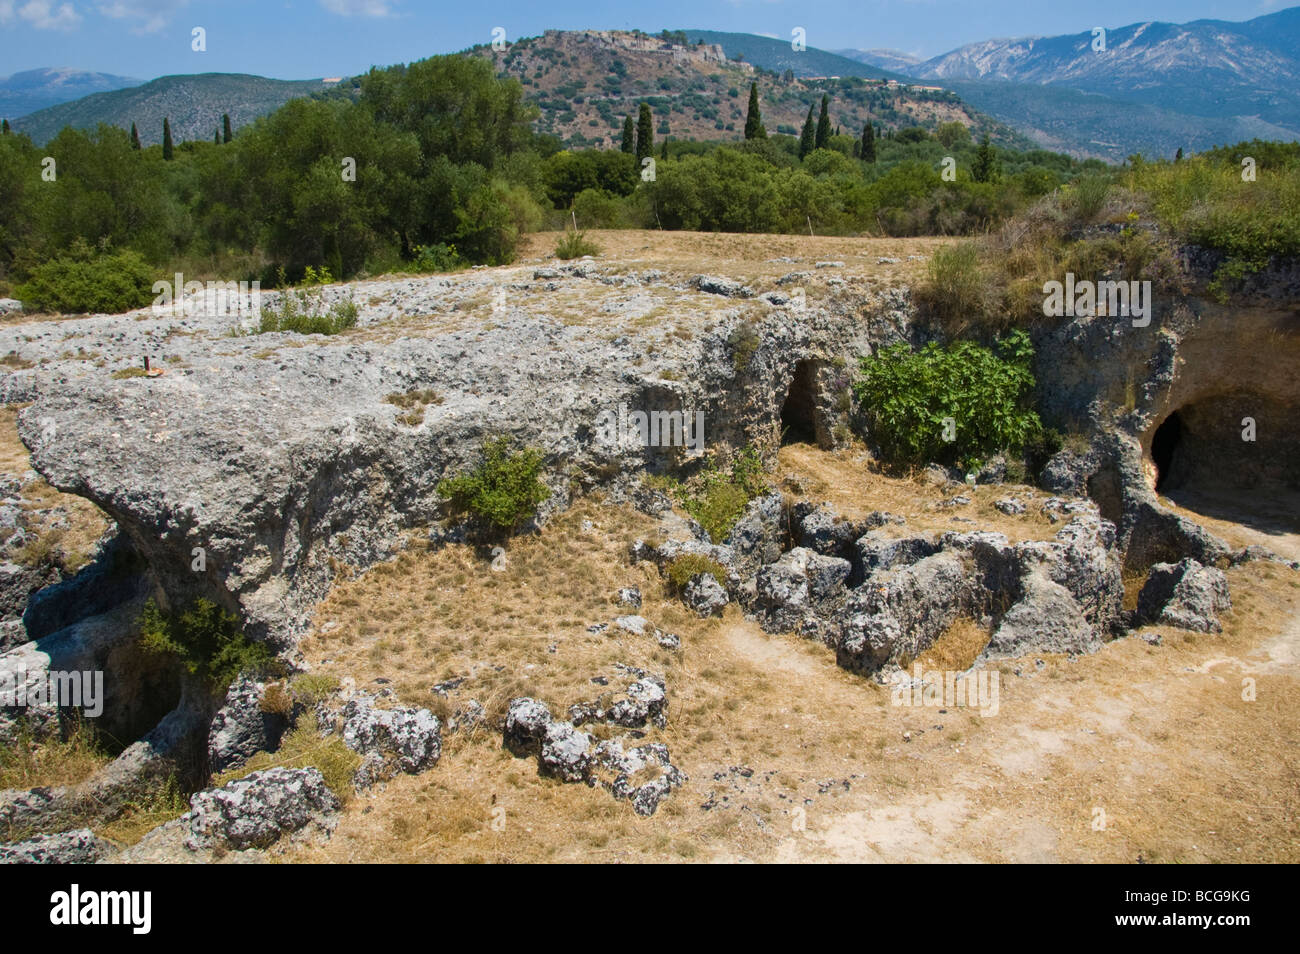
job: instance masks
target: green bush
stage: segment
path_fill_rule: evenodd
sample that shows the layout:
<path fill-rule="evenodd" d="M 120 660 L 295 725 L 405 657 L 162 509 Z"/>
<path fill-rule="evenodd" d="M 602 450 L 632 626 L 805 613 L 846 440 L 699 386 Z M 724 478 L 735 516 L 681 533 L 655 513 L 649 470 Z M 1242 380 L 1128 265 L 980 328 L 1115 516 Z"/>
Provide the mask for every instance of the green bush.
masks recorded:
<path fill-rule="evenodd" d="M 460 270 L 468 266 L 458 252 L 454 244 L 438 243 L 434 245 L 423 245 L 415 250 L 415 255 L 409 266 L 410 271 L 422 273 L 435 272 L 448 272 Z"/>
<path fill-rule="evenodd" d="M 487 441 L 483 447 L 483 461 L 471 472 L 442 480 L 438 486 L 439 494 L 450 502 L 453 512 L 462 513 L 467 512 L 497 531 L 513 531 L 527 518 L 534 514 L 538 505 L 550 497 L 550 491 L 539 479 L 543 464 L 543 452 L 534 448 L 525 448 L 516 453 L 510 452 L 510 438 L 504 436 Z"/>
<path fill-rule="evenodd" d="M 589 255 L 594 256 L 600 254 L 601 250 L 599 246 L 587 239 L 585 231 L 566 232 L 556 245 L 555 253 L 556 257 L 563 260 L 569 260 Z"/>
<path fill-rule="evenodd" d="M 700 574 L 710 574 L 719 584 L 726 586 L 727 576 L 724 566 L 701 554 L 685 554 L 672 561 L 667 570 L 667 577 L 674 592 L 682 592 L 691 579 Z"/>
<path fill-rule="evenodd" d="M 320 289 L 286 289 L 281 292 L 278 307 L 265 309 L 261 318 L 258 333 L 289 332 L 304 334 L 334 335 L 355 326 L 359 315 L 358 309 L 351 295 L 326 307 Z"/>
<path fill-rule="evenodd" d="M 1029 406 L 1036 385 L 1032 370 L 1033 350 L 1027 333 L 1017 330 L 998 343 L 997 352 L 966 340 L 945 348 L 932 341 L 915 353 L 906 344 L 897 344 L 861 361 L 861 376 L 853 386 L 868 419 L 870 432 L 888 461 L 905 464 L 950 463 L 966 469 L 976 466 L 981 458 L 1001 451 L 1016 454 L 1043 430 L 1037 414 Z M 954 426 L 953 441 L 944 440 L 944 420 L 950 417 Z"/>
<path fill-rule="evenodd" d="M 140 647 L 150 653 L 176 656 L 190 673 L 206 681 L 214 693 L 224 691 L 241 673 L 249 672 L 259 676 L 276 675 L 283 671 L 282 664 L 264 644 L 251 641 L 241 631 L 239 618 L 206 599 L 198 598 L 180 613 L 164 614 L 152 599 L 146 603 L 137 622 Z"/>
<path fill-rule="evenodd" d="M 84 243 L 77 243 L 67 255 L 42 264 L 33 269 L 28 280 L 16 287 L 15 292 L 27 309 L 61 313 L 121 313 L 146 306 L 153 300 L 151 271 L 140 254 L 128 250 L 110 254 L 93 255 Z"/>
<path fill-rule="evenodd" d="M 738 375 L 746 371 L 760 343 L 760 337 L 754 327 L 748 322 L 741 322 L 733 328 L 728 337 L 728 345 L 732 348 L 733 360 L 733 368 Z"/>
<path fill-rule="evenodd" d="M 766 492 L 767 488 L 761 457 L 752 447 L 739 453 L 726 469 L 711 463 L 695 481 L 696 489 L 688 495 L 683 504 L 688 513 L 708 532 L 711 540 L 718 543 L 725 539 L 744 512 L 750 501 Z"/>

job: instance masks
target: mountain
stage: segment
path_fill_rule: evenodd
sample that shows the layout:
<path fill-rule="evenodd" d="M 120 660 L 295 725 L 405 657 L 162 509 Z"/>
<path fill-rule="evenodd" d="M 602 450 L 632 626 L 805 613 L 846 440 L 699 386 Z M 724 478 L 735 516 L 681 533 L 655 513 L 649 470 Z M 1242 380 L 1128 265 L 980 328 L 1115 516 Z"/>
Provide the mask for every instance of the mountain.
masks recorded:
<path fill-rule="evenodd" d="M 872 66 L 906 75 L 912 75 L 912 71 L 923 61 L 920 57 L 894 50 L 877 49 L 864 51 L 849 49 L 830 51 L 835 54 Z"/>
<path fill-rule="evenodd" d="M 791 41 L 749 34 L 703 30 L 682 30 L 691 43 L 701 42 L 721 46 L 729 58 L 742 57 L 744 62 L 781 74 L 790 69 L 796 77 L 816 77 L 851 76 L 907 82 L 907 76 L 871 65 L 862 61 L 811 47 L 798 51 L 792 49 Z"/>
<path fill-rule="evenodd" d="M 1300 10 L 1300 6 L 1240 23 L 1204 19 L 1181 25 L 1157 22 L 1132 24 L 1105 32 L 1106 50 L 1094 52 L 1092 33 L 1044 38 L 986 41 L 965 46 L 919 65 L 911 70 L 918 77 L 941 80 L 988 79 L 1063 86 L 1197 116 L 1213 118 L 1254 117 L 1265 122 L 1300 130 Z"/>
<path fill-rule="evenodd" d="M 0 117 L 13 120 L 41 109 L 81 98 L 94 93 L 116 90 L 139 85 L 143 80 L 109 74 L 65 68 L 45 68 L 23 71 L 0 79 Z"/>
<path fill-rule="evenodd" d="M 166 76 L 138 86 L 99 93 L 34 112 L 11 123 L 16 130 L 29 134 L 36 143 L 45 143 L 64 127 L 91 128 L 102 122 L 128 129 L 134 122 L 144 145 L 161 142 L 164 116 L 170 120 L 175 142 L 191 139 L 211 139 L 215 130 L 221 127 L 223 113 L 228 113 L 235 128 L 279 107 L 292 98 L 329 88 L 323 80 L 286 81 L 242 74 L 206 74 Z"/>

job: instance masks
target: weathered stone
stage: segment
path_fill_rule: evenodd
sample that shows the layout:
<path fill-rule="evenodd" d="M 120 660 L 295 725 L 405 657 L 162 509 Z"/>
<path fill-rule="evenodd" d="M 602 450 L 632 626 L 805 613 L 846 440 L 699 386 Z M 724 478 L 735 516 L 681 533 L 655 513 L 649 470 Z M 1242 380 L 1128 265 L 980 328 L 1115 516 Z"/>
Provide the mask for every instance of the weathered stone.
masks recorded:
<path fill-rule="evenodd" d="M 511 700 L 504 722 L 504 741 L 507 748 L 521 757 L 539 754 L 547 726 L 554 720 L 547 706 L 534 698 L 522 697 Z"/>
<path fill-rule="evenodd" d="M 701 618 L 720 614 L 730 600 L 727 592 L 710 573 L 698 573 L 689 580 L 683 592 L 684 602 Z"/>
<path fill-rule="evenodd" d="M 222 846 L 237 849 L 266 847 L 282 836 L 313 825 L 330 830 L 341 804 L 329 790 L 319 770 L 315 768 L 292 769 L 277 767 L 253 773 L 219 788 L 197 793 L 191 797 L 191 809 L 184 817 L 190 831 L 185 844 L 192 850 Z"/>
<path fill-rule="evenodd" d="M 1093 652 L 1101 646 L 1101 639 L 1095 627 L 1088 622 L 1077 602 L 1066 588 L 1054 582 L 1041 570 L 1025 575 L 1022 582 L 1023 596 L 1003 616 L 989 643 L 986 654 L 991 657 L 1013 657 L 1032 651 L 1071 653 Z"/>
<path fill-rule="evenodd" d="M 207 752 L 210 773 L 217 774 L 242 764 L 259 751 L 275 751 L 287 725 L 287 717 L 278 713 L 263 712 L 260 706 L 265 689 L 264 685 L 245 675 L 239 677 L 228 689 L 222 706 L 213 717 L 208 733 Z"/>
<path fill-rule="evenodd" d="M 776 563 L 762 568 L 758 574 L 756 586 L 757 605 L 764 614 L 764 626 L 774 630 L 789 630 L 797 628 L 803 616 L 809 612 L 825 612 L 844 595 L 844 584 L 852 570 L 849 562 L 835 557 L 824 556 L 804 547 L 797 547 L 782 555 Z"/>
<path fill-rule="evenodd" d="M 441 754 L 441 721 L 427 709 L 405 708 L 383 709 L 374 707 L 374 700 L 366 693 L 359 693 L 346 703 L 342 711 L 343 724 L 342 739 L 349 748 L 371 759 L 361 780 L 364 785 L 399 773 L 415 774 L 436 764 Z"/>
<path fill-rule="evenodd" d="M 1200 632 L 1221 632 L 1222 626 L 1217 614 L 1232 608 L 1226 575 L 1217 568 L 1204 566 L 1189 557 L 1176 564 L 1157 564 L 1152 566 L 1138 598 L 1137 617 L 1140 622 L 1172 626 Z"/>
<path fill-rule="evenodd" d="M 83 828 L 75 830 L 51 834 L 40 834 L 26 840 L 9 844 L 0 844 L 0 864 L 91 864 L 113 850 L 111 844 L 95 835 L 88 829 Z"/>

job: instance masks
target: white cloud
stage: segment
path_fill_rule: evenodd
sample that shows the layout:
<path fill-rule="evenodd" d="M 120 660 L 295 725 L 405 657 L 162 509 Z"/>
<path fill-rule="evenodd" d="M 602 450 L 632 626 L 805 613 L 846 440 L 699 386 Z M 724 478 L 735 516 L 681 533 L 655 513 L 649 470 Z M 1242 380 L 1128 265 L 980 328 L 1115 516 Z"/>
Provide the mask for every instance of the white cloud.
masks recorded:
<path fill-rule="evenodd" d="M 81 22 L 82 18 L 71 3 L 65 2 L 57 5 L 51 0 L 30 0 L 24 3 L 18 3 L 13 0 L 0 0 L 0 23 L 7 23 L 16 17 L 21 21 L 37 29 L 59 29 L 66 30 L 74 28 Z"/>
<path fill-rule="evenodd" d="M 188 5 L 189 0 L 112 0 L 97 3 L 98 12 L 109 18 L 136 21 L 133 31 L 141 33 L 150 33 L 162 29 L 176 12 Z"/>
<path fill-rule="evenodd" d="M 388 0 L 320 0 L 320 4 L 328 11 L 342 16 L 385 17 L 393 15 L 393 3 Z"/>

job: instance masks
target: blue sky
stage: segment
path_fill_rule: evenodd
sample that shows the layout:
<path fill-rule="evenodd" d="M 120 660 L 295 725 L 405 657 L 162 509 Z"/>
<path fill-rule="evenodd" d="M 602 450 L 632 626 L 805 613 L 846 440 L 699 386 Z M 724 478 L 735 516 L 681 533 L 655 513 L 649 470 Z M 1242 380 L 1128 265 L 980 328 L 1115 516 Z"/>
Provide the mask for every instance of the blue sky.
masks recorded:
<path fill-rule="evenodd" d="M 1147 20 L 1181 22 L 1203 18 L 1243 20 L 1293 4 L 1277 0 L 1095 0 L 1083 6 L 1051 0 L 659 0 L 602 4 L 580 0 L 476 0 L 460 3 L 405 0 L 0 0 L 0 76 L 37 67 L 68 66 L 148 79 L 171 73 L 244 72 L 283 78 L 352 75 L 373 66 L 407 61 L 491 41 L 493 27 L 504 27 L 508 39 L 539 34 L 544 28 L 638 28 L 655 33 L 664 28 L 691 28 L 758 33 L 788 37 L 796 25 L 806 29 L 808 45 L 820 48 L 893 48 L 929 57 L 971 41 L 996 37 L 1086 32 L 1095 26 L 1115 27 Z M 191 50 L 191 33 L 196 26 L 206 30 L 206 53 Z"/>

